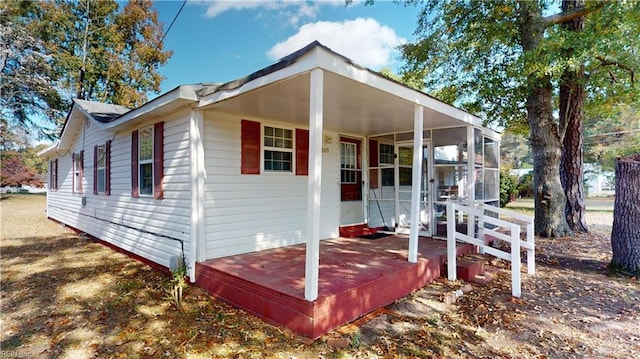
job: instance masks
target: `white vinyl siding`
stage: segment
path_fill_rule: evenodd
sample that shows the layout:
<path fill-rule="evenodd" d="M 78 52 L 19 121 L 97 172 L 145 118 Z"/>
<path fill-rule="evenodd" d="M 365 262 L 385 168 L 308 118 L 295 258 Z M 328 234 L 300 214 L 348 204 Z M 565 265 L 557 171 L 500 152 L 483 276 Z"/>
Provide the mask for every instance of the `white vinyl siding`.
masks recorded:
<path fill-rule="evenodd" d="M 205 229 L 206 237 L 204 245 L 206 258 L 214 258 L 295 244 L 306 241 L 307 176 L 251 176 L 241 175 L 241 117 L 205 111 L 204 115 L 205 187 Z M 337 144 L 327 145 L 328 153 L 323 153 L 321 238 L 336 237 L 338 233 L 339 197 L 339 175 L 338 148 Z M 261 121 L 253 117 L 251 121 Z M 268 126 L 278 127 L 275 123 Z M 282 128 L 290 128 L 283 124 Z"/>
<path fill-rule="evenodd" d="M 68 155 L 58 156 L 59 191 L 48 191 L 47 216 L 161 265 L 168 266 L 170 257 L 181 254 L 181 243 L 168 237 L 183 240 L 185 256 L 189 257 L 191 224 L 191 183 L 189 173 L 189 111 L 181 111 L 145 124 L 150 127 L 156 122 L 164 121 L 164 188 L 165 198 L 159 201 L 149 196 L 131 197 L 131 131 L 120 131 L 114 136 L 113 132 L 99 131 L 95 122 L 81 127 L 77 134 Z M 86 197 L 86 204 L 83 208 L 81 196 L 71 192 L 72 163 L 70 153 L 79 153 L 82 149 L 84 135 L 84 189 L 88 183 L 93 183 L 93 156 L 87 156 L 96 145 L 104 144 L 107 140 L 111 140 L 111 196 L 93 195 L 91 191 L 84 191 L 82 197 Z"/>

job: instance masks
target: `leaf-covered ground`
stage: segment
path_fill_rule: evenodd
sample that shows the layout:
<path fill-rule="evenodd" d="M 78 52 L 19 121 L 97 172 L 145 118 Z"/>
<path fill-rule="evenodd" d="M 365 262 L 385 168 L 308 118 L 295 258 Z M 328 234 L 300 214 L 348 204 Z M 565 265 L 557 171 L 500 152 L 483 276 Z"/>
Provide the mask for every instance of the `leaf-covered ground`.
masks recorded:
<path fill-rule="evenodd" d="M 162 273 L 99 244 L 92 242 L 45 218 L 44 197 L 22 195 L 0 201 L 2 215 L 0 251 L 1 259 L 0 357 L 61 358 L 257 358 L 479 357 L 566 358 L 597 357 L 628 358 L 640 354 L 640 284 L 637 279 L 608 274 L 606 266 L 611 257 L 609 240 L 611 213 L 596 213 L 590 222 L 595 224 L 593 233 L 572 238 L 537 241 L 537 276 L 523 276 L 523 298 L 511 298 L 508 265 L 500 261 L 491 261 L 495 279 L 487 284 L 472 284 L 473 290 L 451 305 L 443 303 L 443 296 L 463 286 L 461 282 L 438 281 L 387 307 L 376 311 L 315 341 L 298 336 L 283 328 L 271 325 L 217 300 L 193 285 L 185 290 L 183 311 L 178 311 L 169 298 L 170 277 Z"/>

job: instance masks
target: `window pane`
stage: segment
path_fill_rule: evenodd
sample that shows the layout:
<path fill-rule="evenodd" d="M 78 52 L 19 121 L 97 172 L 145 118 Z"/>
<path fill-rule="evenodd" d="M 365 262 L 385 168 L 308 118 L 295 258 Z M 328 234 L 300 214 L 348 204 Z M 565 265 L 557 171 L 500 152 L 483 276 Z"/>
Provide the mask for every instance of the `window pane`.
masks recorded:
<path fill-rule="evenodd" d="M 265 171 L 292 172 L 292 152 L 274 151 L 265 151 L 264 158 L 264 167 Z"/>
<path fill-rule="evenodd" d="M 412 184 L 412 168 L 403 167 L 399 167 L 399 182 L 400 186 L 411 186 Z"/>
<path fill-rule="evenodd" d="M 484 141 L 484 166 L 491 168 L 498 168 L 499 150 L 499 142 L 496 141 L 485 136 Z"/>
<path fill-rule="evenodd" d="M 105 146 L 103 145 L 99 146 L 98 145 L 97 162 L 97 167 L 100 168 L 104 168 L 106 165 Z"/>
<path fill-rule="evenodd" d="M 392 168 L 383 168 L 385 169 L 381 169 L 381 178 L 382 186 L 394 186 L 394 169 Z"/>
<path fill-rule="evenodd" d="M 485 169 L 484 174 L 484 199 L 489 200 L 493 200 L 499 198 L 499 170 L 495 169 Z"/>
<path fill-rule="evenodd" d="M 103 168 L 97 170 L 97 190 L 100 194 L 101 193 L 105 192 L 105 169 Z"/>
<path fill-rule="evenodd" d="M 146 163 L 144 164 L 140 164 L 140 194 L 149 195 L 153 194 L 153 176 L 152 163 Z"/>
<path fill-rule="evenodd" d="M 348 143 L 342 142 L 341 145 L 341 168 L 346 169 L 356 169 L 356 154 L 355 156 L 356 149 L 356 145 L 352 143 Z"/>
<path fill-rule="evenodd" d="M 153 134 L 152 129 L 153 128 L 150 127 L 140 130 L 139 134 L 139 138 L 140 148 L 139 157 L 140 161 L 148 160 L 152 160 L 153 156 Z"/>
<path fill-rule="evenodd" d="M 484 191 L 484 174 L 482 169 L 477 168 L 473 171 L 475 171 L 475 198 L 476 200 L 480 200 L 485 198 Z"/>
<path fill-rule="evenodd" d="M 474 147 L 475 155 L 474 160 L 476 164 L 480 165 L 482 164 L 483 152 L 483 146 L 482 139 L 483 139 L 482 135 L 481 130 L 477 129 L 474 129 Z"/>
<path fill-rule="evenodd" d="M 380 147 L 379 162 L 385 164 L 393 164 L 394 162 L 394 148 L 392 145 L 384 144 L 380 144 Z"/>
<path fill-rule="evenodd" d="M 265 126 L 264 145 L 266 147 L 273 147 L 290 149 L 293 148 L 293 131 L 285 129 Z"/>
<path fill-rule="evenodd" d="M 467 127 L 461 127 L 459 128 L 454 128 L 434 130 L 432 139 L 434 147 L 434 158 L 437 163 L 466 163 L 468 154 L 467 147 Z"/>
<path fill-rule="evenodd" d="M 399 147 L 399 165 L 404 165 L 411 166 L 413 161 L 413 148 L 403 147 Z"/>

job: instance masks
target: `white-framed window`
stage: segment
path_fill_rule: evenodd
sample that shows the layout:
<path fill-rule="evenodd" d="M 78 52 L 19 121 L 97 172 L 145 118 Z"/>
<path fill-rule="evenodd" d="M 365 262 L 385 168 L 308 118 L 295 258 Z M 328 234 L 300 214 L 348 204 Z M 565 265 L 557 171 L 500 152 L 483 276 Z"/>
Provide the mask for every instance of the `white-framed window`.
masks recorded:
<path fill-rule="evenodd" d="M 341 179 L 341 183 L 346 184 L 353 184 L 357 182 L 357 164 L 356 143 L 342 142 L 340 143 Z"/>
<path fill-rule="evenodd" d="M 82 193 L 82 179 L 83 175 L 82 164 L 83 159 L 82 152 L 78 152 L 73 154 L 73 172 L 74 176 L 73 187 L 73 192 Z"/>
<path fill-rule="evenodd" d="M 379 145 L 379 163 L 382 164 L 394 164 L 394 160 L 395 156 L 394 151 L 394 146 L 389 144 L 381 143 Z"/>
<path fill-rule="evenodd" d="M 139 130 L 139 140 L 138 161 L 139 177 L 138 175 L 139 183 L 139 191 L 140 195 L 152 195 L 154 186 L 153 181 L 153 158 L 154 150 L 153 152 L 154 134 L 153 127 L 151 126 Z"/>
<path fill-rule="evenodd" d="M 97 189 L 97 193 L 102 194 L 106 192 L 106 145 L 98 145 L 97 148 L 97 160 L 96 164 L 97 170 L 96 169 L 97 177 L 97 183 L 96 181 Z"/>
<path fill-rule="evenodd" d="M 293 130 L 285 128 L 269 126 L 263 126 L 263 164 L 265 172 L 276 172 L 293 173 Z"/>

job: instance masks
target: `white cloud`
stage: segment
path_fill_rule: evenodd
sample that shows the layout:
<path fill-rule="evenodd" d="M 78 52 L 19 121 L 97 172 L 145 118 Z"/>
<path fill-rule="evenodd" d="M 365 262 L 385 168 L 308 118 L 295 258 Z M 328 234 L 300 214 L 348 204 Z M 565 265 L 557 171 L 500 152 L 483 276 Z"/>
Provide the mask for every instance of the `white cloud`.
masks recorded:
<path fill-rule="evenodd" d="M 208 5 L 205 17 L 210 18 L 216 17 L 222 13 L 230 10 L 234 10 L 253 9 L 258 8 L 264 5 L 262 2 L 256 1 L 214 1 Z"/>
<path fill-rule="evenodd" d="M 296 26 L 301 19 L 315 19 L 317 13 L 322 5 L 341 6 L 345 6 L 345 0 L 324 0 L 318 1 L 296 0 L 255 0 L 245 1 L 222 0 L 210 2 L 202 2 L 208 7 L 204 17 L 213 18 L 225 12 L 234 10 L 263 9 L 268 11 L 272 11 L 276 10 L 280 11 L 280 15 L 286 16 L 290 24 Z"/>
<path fill-rule="evenodd" d="M 406 43 L 406 39 L 399 37 L 392 28 L 382 25 L 372 18 L 359 18 L 340 22 L 332 22 L 322 21 L 303 25 L 296 34 L 272 47 L 267 54 L 269 58 L 276 60 L 293 52 L 316 40 L 335 51 L 349 58 L 360 65 L 376 69 L 389 65 L 394 62 L 393 57 L 399 45 Z"/>

